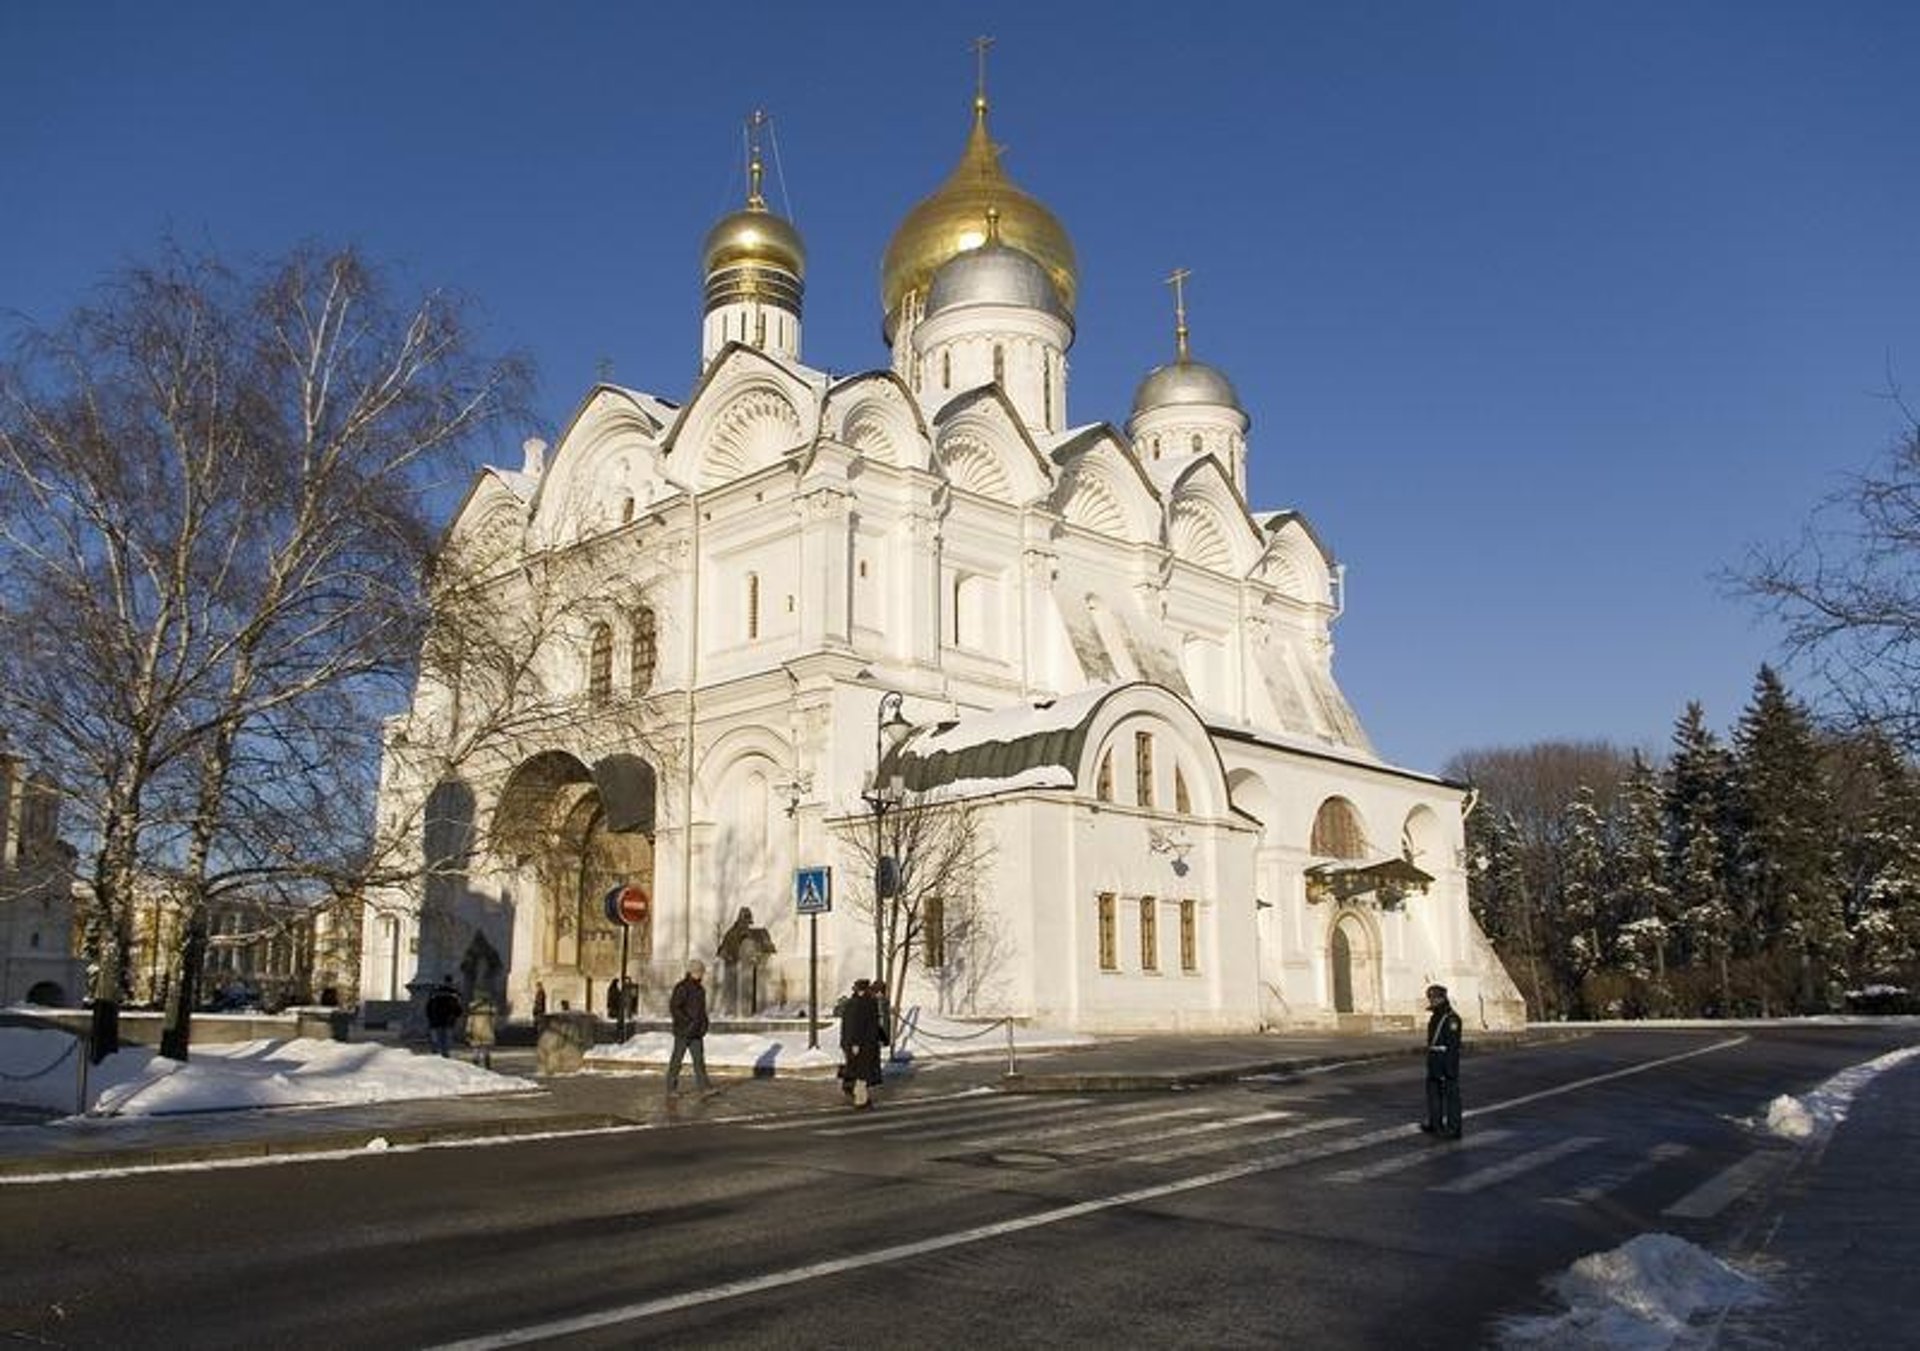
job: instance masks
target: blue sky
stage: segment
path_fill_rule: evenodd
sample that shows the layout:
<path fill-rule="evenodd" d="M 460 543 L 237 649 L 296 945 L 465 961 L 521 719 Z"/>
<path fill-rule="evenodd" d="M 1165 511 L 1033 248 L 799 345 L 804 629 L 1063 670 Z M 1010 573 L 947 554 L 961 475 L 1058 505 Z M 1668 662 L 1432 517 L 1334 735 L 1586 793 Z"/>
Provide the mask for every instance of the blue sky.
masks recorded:
<path fill-rule="evenodd" d="M 1734 719 L 1775 636 L 1713 579 L 1755 543 L 1791 537 L 1813 503 L 1891 443 L 1899 420 L 1879 393 L 1890 371 L 1920 389 L 1919 6 L 1904 3 L 1050 4 L 905 5 L 75 4 L 0 4 L 0 308 L 53 321 L 112 266 L 147 253 L 165 233 L 233 255 L 269 256 L 300 240 L 353 241 L 418 281 L 465 289 L 484 306 L 490 343 L 526 349 L 540 365 L 542 419 L 557 427 L 607 360 L 617 380 L 678 399 L 696 375 L 701 237 L 741 193 L 740 120 L 757 105 L 774 112 L 787 205 L 809 245 L 806 359 L 837 371 L 882 367 L 877 267 L 894 225 L 951 168 L 967 131 L 974 34 L 992 33 L 993 126 L 1012 176 L 1056 211 L 1075 241 L 1083 271 L 1069 408 L 1074 422 L 1124 421 L 1137 379 L 1171 352 L 1167 272 L 1188 266 L 1195 354 L 1229 372 L 1251 412 L 1253 505 L 1302 509 L 1349 571 L 1348 611 L 1336 629 L 1336 671 L 1384 755 L 1432 771 L 1456 750 L 1575 736 L 1662 748 L 1685 700 L 1700 698 L 1717 726 Z"/>

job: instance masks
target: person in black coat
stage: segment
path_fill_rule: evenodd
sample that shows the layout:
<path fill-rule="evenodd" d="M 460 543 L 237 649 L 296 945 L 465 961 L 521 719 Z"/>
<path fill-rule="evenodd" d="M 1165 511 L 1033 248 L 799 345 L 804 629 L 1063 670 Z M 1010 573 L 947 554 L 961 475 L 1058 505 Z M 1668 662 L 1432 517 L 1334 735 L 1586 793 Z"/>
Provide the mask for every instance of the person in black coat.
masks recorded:
<path fill-rule="evenodd" d="M 705 967 L 703 962 L 696 960 L 688 963 L 685 976 L 673 988 L 668 1001 L 673 1039 L 665 1090 L 670 1097 L 677 1094 L 679 1077 L 683 1059 L 691 1052 L 697 1089 L 705 1094 L 712 1091 L 705 1064 L 703 1040 L 710 1026 L 703 983 Z"/>
<path fill-rule="evenodd" d="M 464 1016 L 465 1007 L 453 985 L 449 974 L 434 986 L 426 1001 L 425 1012 L 431 1048 L 441 1057 L 449 1057 L 454 1028 Z"/>
<path fill-rule="evenodd" d="M 1462 1133 L 1462 1114 L 1459 1081 L 1459 1067 L 1462 1038 L 1462 1019 L 1452 1007 L 1445 987 L 1436 984 L 1428 986 L 1427 997 L 1430 1014 L 1426 1040 L 1426 1117 L 1420 1128 L 1423 1132 L 1458 1140 Z"/>
<path fill-rule="evenodd" d="M 871 1090 L 879 1085 L 882 1079 L 880 1049 L 888 1041 L 878 1002 L 875 998 L 869 980 L 862 978 L 854 982 L 852 993 L 841 1008 L 840 1041 L 845 1059 L 841 1072 L 843 1090 L 853 1101 L 854 1107 L 863 1109 L 872 1106 Z"/>

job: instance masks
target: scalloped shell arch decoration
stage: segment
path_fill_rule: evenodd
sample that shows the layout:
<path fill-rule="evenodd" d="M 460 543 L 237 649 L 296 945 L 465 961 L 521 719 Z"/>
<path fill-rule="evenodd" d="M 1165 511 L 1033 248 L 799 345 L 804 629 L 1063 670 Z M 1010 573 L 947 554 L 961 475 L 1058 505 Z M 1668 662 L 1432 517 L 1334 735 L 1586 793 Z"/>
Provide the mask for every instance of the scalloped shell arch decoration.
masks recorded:
<path fill-rule="evenodd" d="M 1006 501 L 1011 497 L 1011 486 L 1004 466 L 999 457 L 987 443 L 971 436 L 962 434 L 949 437 L 940 447 L 940 461 L 948 481 L 955 487 L 984 496 Z"/>
<path fill-rule="evenodd" d="M 755 389 L 742 394 L 726 405 L 716 417 L 701 472 L 701 487 L 710 487 L 732 481 L 779 459 L 800 443 L 804 435 L 798 412 L 784 396 L 770 389 Z"/>
<path fill-rule="evenodd" d="M 1075 474 L 1070 481 L 1062 503 L 1062 515 L 1070 523 L 1090 531 L 1117 538 L 1125 538 L 1127 534 L 1126 515 L 1110 486 L 1096 474 Z"/>
<path fill-rule="evenodd" d="M 1211 505 L 1195 498 L 1174 504 L 1169 525 L 1169 542 L 1175 556 L 1194 565 L 1213 571 L 1226 573 L 1233 571 L 1233 551 L 1218 512 Z"/>

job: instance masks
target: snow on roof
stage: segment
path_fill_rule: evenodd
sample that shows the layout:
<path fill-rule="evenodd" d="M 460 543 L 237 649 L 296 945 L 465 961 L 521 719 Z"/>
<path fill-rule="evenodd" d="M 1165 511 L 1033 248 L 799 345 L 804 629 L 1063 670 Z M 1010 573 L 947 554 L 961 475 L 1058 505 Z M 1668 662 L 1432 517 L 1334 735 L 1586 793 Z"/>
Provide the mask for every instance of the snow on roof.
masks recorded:
<path fill-rule="evenodd" d="M 982 712 L 970 712 L 953 721 L 938 723 L 932 730 L 915 737 L 909 745 L 910 753 L 924 757 L 939 752 L 954 752 L 989 743 L 1009 743 L 1040 734 L 1076 728 L 1113 687 L 1102 686 L 1030 705 L 1018 705 Z"/>

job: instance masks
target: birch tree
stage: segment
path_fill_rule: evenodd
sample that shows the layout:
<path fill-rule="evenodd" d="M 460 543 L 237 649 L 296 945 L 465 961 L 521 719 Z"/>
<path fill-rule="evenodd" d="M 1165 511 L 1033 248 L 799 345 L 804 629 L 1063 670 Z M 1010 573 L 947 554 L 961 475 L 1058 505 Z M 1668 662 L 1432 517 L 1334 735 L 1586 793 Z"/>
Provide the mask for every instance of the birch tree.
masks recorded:
<path fill-rule="evenodd" d="M 487 434 L 518 416 L 527 382 L 520 362 L 477 355 L 463 304 L 439 292 L 404 301 L 356 252 L 306 249 L 244 273 L 176 250 L 115 277 L 98 299 L 57 327 L 29 333 L 0 377 L 0 709 L 22 751 L 51 769 L 81 812 L 92 891 L 86 937 L 100 1054 L 111 1051 L 132 907 L 141 883 L 164 877 L 189 905 L 163 1051 L 184 1056 L 210 897 L 224 889 L 255 888 L 302 896 L 351 894 L 369 862 L 365 820 L 377 764 L 380 714 L 395 708 L 413 677 L 427 619 L 425 576 L 434 541 L 432 499 Z"/>

